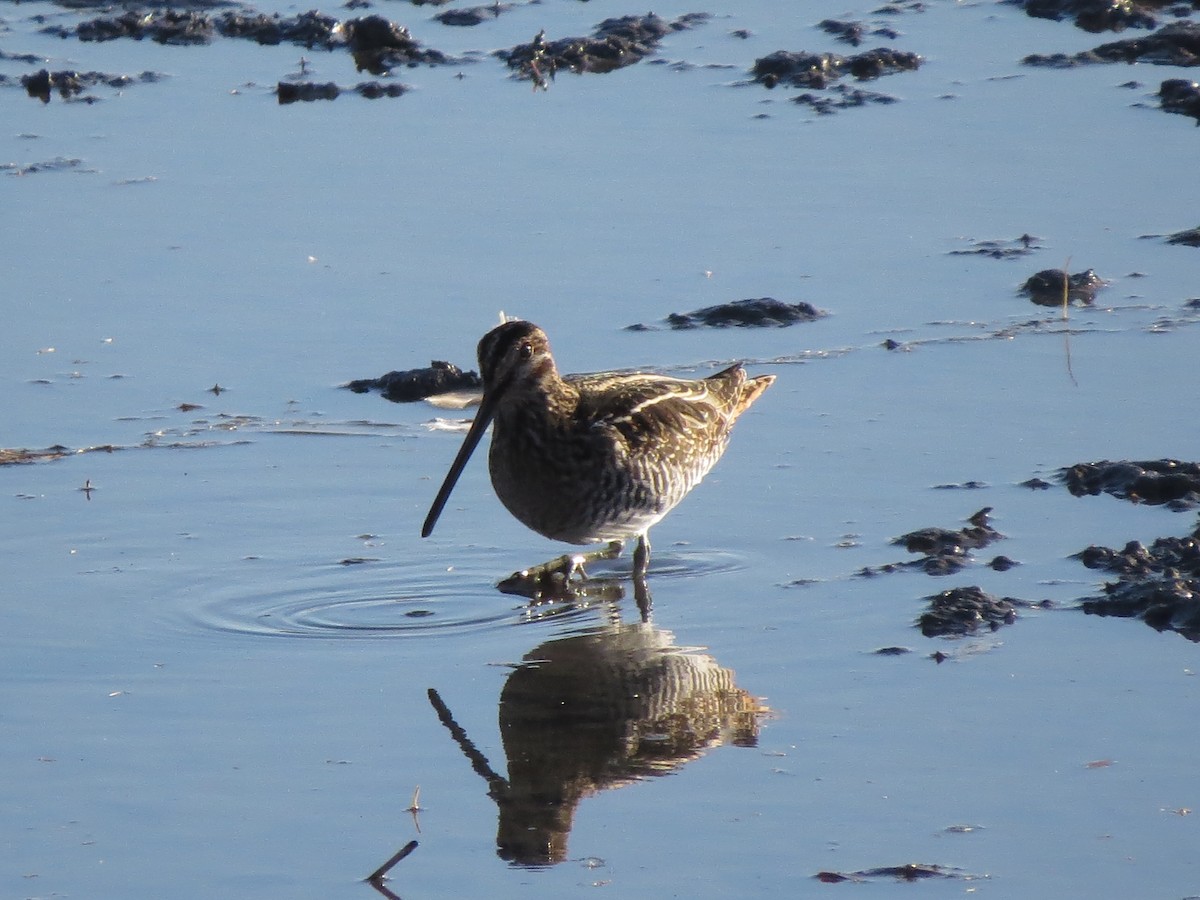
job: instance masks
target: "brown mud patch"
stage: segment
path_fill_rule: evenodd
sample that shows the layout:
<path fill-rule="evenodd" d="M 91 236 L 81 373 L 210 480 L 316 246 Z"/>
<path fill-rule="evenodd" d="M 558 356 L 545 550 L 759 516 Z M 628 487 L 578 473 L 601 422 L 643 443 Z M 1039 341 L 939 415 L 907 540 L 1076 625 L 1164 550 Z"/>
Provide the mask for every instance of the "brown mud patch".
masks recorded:
<path fill-rule="evenodd" d="M 784 327 L 795 324 L 814 321 L 828 314 L 805 301 L 789 303 L 769 297 L 745 299 L 706 307 L 687 313 L 671 313 L 663 322 L 673 330 L 690 329 L 700 327 Z M 654 330 L 654 326 L 639 323 L 628 326 L 626 330 L 641 331 Z"/>

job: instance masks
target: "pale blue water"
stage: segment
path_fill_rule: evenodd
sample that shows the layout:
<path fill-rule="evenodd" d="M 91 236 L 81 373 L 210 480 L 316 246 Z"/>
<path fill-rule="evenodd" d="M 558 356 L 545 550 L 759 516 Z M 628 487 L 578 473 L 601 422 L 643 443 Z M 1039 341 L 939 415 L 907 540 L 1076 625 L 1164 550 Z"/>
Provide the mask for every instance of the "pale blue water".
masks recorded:
<path fill-rule="evenodd" d="M 918 862 L 952 868 L 960 877 L 911 886 L 880 878 L 873 893 L 1010 897 L 1181 897 L 1198 893 L 1192 752 L 1198 738 L 1194 644 L 1131 621 L 1091 619 L 1067 608 L 1024 613 L 1015 625 L 968 641 L 928 641 L 911 627 L 927 596 L 958 584 L 1063 606 L 1098 590 L 1100 577 L 1067 557 L 1085 546 L 1185 533 L 1195 515 L 1018 486 L 1081 460 L 1197 455 L 1194 401 L 1196 250 L 1138 237 L 1196 226 L 1195 124 L 1136 104 L 1182 70 L 1145 66 L 1046 72 L 1019 66 L 1026 52 L 1072 52 L 1106 40 L 999 5 L 939 5 L 889 21 L 927 64 L 868 85 L 902 102 L 820 117 L 742 79 L 755 58 L 777 49 L 850 50 L 812 27 L 825 16 L 870 18 L 870 10 L 742 3 L 665 42 L 659 58 L 701 64 L 683 71 L 644 63 L 608 76 L 563 77 L 536 95 L 494 61 L 398 73 L 415 90 L 402 98 L 277 106 L 269 89 L 307 57 L 317 81 L 359 82 L 347 56 L 221 40 L 206 48 L 64 41 L 39 34 L 34 15 L 78 19 L 44 3 L 5 6 L 0 49 L 46 55 L 48 68 L 167 73 L 163 83 L 94 89 L 100 104 L 39 104 L 14 87 L 0 92 L 2 161 L 83 160 L 71 170 L 0 176 L 4 228 L 0 447 L 126 447 L 0 471 L 0 544 L 5 562 L 0 691 L 5 761 L 0 896 L 373 897 L 361 879 L 413 837 L 421 846 L 392 872 L 391 889 L 404 898 L 605 896 L 803 896 L 834 890 L 812 876 Z M 496 705 L 512 665 L 546 642 L 611 626 L 609 608 L 531 611 L 493 587 L 507 573 L 562 551 L 514 522 L 493 497 L 481 458 L 469 466 L 433 537 L 421 541 L 418 526 L 462 436 L 426 427 L 441 411 L 347 393 L 337 384 L 442 357 L 464 365 L 501 310 L 542 324 L 565 371 L 644 366 L 689 373 L 741 358 L 780 378 L 742 423 L 722 464 L 654 533 L 654 623 L 682 647 L 701 647 L 768 708 L 755 747 L 715 746 L 667 775 L 581 798 L 562 864 L 513 868 L 496 856 L 497 807 L 426 699 L 433 686 L 497 773 L 507 773 Z M 375 8 L 451 54 L 591 30 L 603 18 L 640 11 L 599 0 L 525 6 L 477 29 L 446 29 L 405 3 Z M 866 580 L 855 572 L 907 558 L 890 539 L 924 525 L 955 527 L 984 505 L 1007 540 L 988 548 L 1022 563 L 1004 574 L 979 565 L 948 579 L 903 572 Z M 789 329 L 631 333 L 623 327 L 718 302 L 765 295 L 812 302 L 832 315 Z M 1061 333 L 1019 326 L 1058 316 L 1014 294 L 1027 275 L 1067 260 L 1111 280 L 1095 310 L 1071 310 L 1070 377 Z M 947 254 L 980 239 L 1012 239 L 1029 231 L 1045 249 L 1014 263 Z M 406 810 L 420 785 L 420 833 Z M 13 77 L 33 68 L 5 59 L 0 71 Z"/>

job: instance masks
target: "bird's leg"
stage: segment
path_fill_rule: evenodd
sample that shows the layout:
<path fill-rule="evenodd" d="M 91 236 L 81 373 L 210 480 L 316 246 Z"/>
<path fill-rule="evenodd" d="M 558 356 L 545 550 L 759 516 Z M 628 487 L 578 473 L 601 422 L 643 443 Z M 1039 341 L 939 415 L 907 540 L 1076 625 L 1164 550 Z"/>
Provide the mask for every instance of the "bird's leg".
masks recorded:
<path fill-rule="evenodd" d="M 643 582 L 646 576 L 650 555 L 650 545 L 648 539 L 648 533 L 644 533 L 639 536 L 638 543 L 633 556 L 633 575 L 635 582 L 640 578 Z"/>
<path fill-rule="evenodd" d="M 639 538 L 633 557 L 633 570 L 632 577 L 635 599 L 643 622 L 649 622 L 651 599 L 646 577 L 650 553 L 650 546 L 647 533 L 643 533 Z"/>

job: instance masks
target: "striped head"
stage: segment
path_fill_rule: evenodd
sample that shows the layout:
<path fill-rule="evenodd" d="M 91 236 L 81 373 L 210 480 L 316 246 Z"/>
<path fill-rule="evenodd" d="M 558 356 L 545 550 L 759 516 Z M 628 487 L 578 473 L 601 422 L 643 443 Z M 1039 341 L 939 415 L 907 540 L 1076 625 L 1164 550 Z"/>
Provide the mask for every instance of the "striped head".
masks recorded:
<path fill-rule="evenodd" d="M 485 393 L 493 401 L 515 387 L 519 393 L 558 374 L 550 350 L 548 338 L 540 328 L 526 321 L 514 320 L 505 323 L 489 331 L 478 343 L 477 354 Z"/>

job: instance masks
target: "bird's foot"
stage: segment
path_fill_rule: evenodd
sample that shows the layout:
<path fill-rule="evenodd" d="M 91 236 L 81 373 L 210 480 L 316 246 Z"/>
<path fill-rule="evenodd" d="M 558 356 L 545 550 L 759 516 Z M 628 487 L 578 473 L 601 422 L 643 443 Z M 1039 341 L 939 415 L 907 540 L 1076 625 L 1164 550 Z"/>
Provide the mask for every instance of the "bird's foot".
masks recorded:
<path fill-rule="evenodd" d="M 568 554 L 542 564 L 516 572 L 496 585 L 502 592 L 524 596 L 536 601 L 557 600 L 576 600 L 588 595 L 587 585 L 590 580 L 584 566 L 594 561 L 612 559 L 619 555 L 623 547 L 622 542 L 612 541 L 603 549 L 581 554 Z"/>

